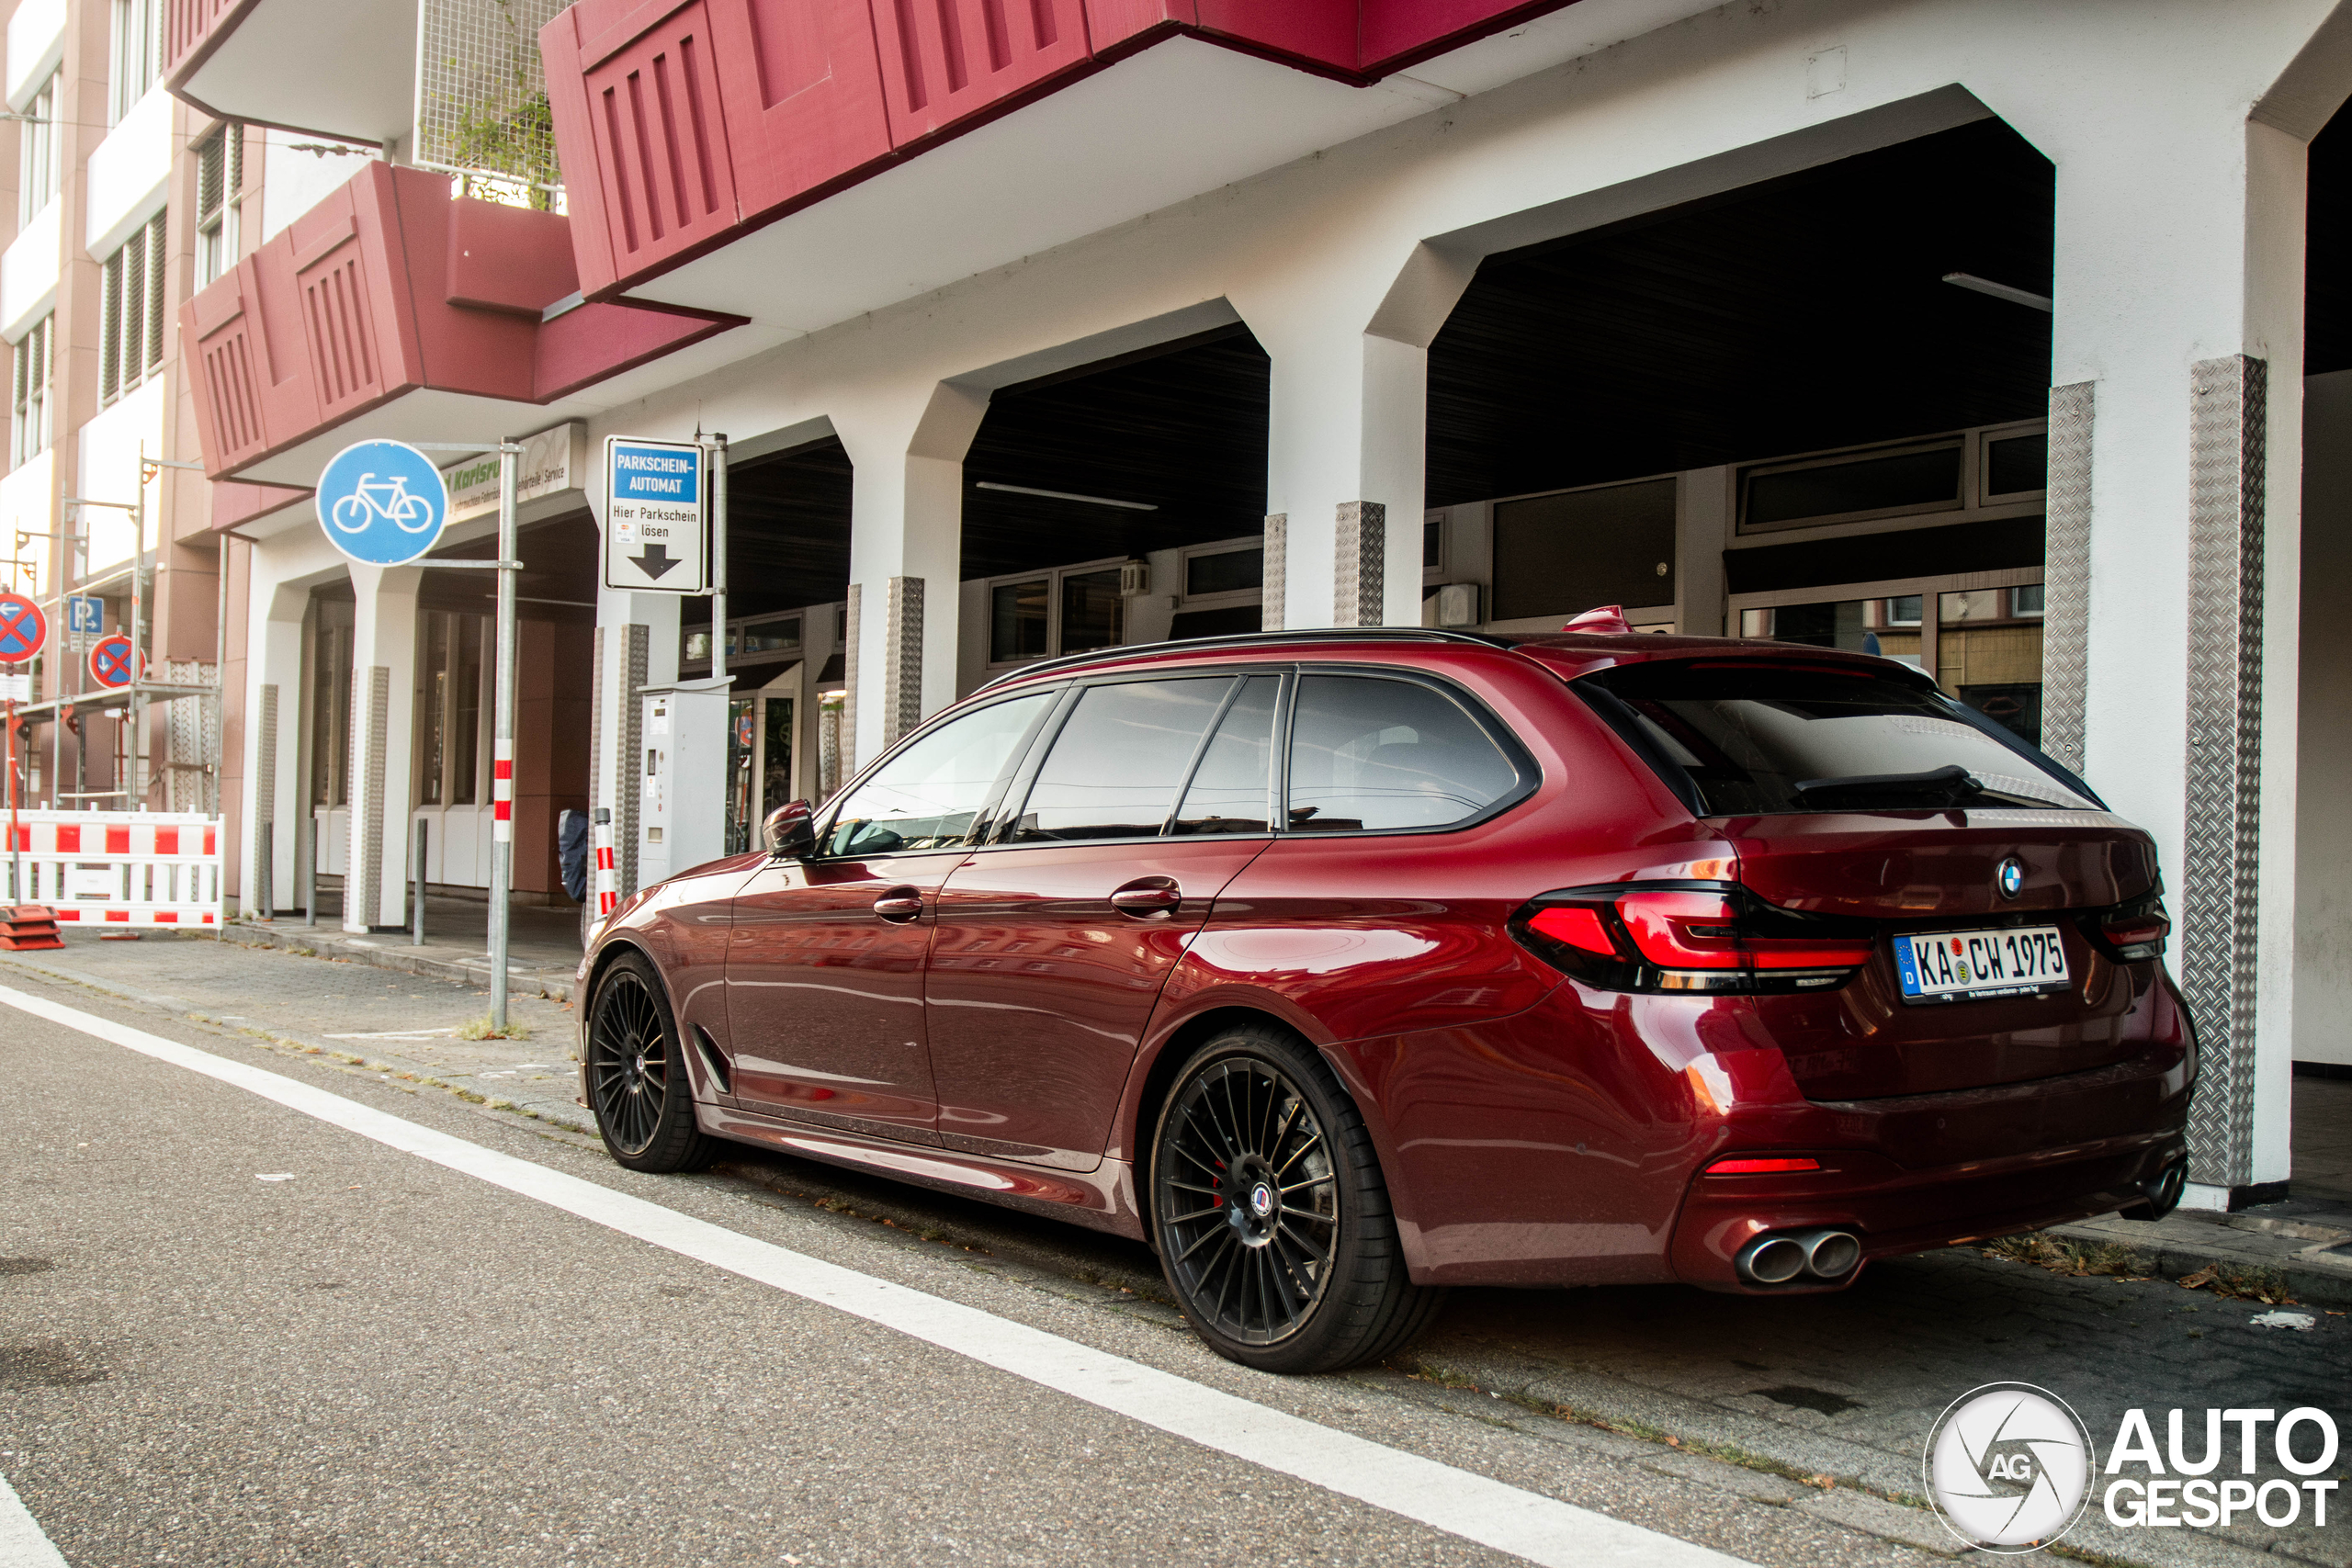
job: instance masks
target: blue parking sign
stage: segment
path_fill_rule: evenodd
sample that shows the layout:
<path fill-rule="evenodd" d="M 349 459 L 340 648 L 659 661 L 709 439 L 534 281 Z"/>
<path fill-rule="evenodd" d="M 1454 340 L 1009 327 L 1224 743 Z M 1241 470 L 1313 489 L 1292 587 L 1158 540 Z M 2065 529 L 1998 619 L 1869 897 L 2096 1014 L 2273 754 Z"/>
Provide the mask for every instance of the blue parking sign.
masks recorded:
<path fill-rule="evenodd" d="M 330 460 L 321 477 L 315 498 L 322 530 L 331 543 L 353 560 L 379 566 L 402 565 L 425 555 L 436 543 L 448 514 L 448 495 L 443 476 L 424 454 L 403 443 L 371 439 L 348 446 Z"/>
<path fill-rule="evenodd" d="M 94 595 L 69 595 L 66 600 L 68 634 L 76 637 L 97 637 L 104 633 L 104 599 Z"/>

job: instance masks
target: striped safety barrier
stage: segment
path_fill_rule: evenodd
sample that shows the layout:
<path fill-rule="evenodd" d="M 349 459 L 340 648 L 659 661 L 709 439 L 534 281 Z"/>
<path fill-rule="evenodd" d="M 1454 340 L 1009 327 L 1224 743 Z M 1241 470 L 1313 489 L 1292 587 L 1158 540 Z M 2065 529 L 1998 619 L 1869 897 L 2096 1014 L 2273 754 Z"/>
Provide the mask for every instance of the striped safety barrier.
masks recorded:
<path fill-rule="evenodd" d="M 595 812 L 592 840 L 594 859 L 594 893 L 596 919 L 600 922 L 612 913 L 617 903 L 616 869 L 609 809 L 600 809 Z"/>
<path fill-rule="evenodd" d="M 12 823 L 0 817 L 0 840 L 9 852 L 0 855 L 0 886 L 9 892 L 0 902 L 49 906 L 60 925 L 217 926 L 220 916 L 221 822 L 201 815 L 67 811 L 21 811 Z M 9 887 L 20 866 L 24 886 Z"/>

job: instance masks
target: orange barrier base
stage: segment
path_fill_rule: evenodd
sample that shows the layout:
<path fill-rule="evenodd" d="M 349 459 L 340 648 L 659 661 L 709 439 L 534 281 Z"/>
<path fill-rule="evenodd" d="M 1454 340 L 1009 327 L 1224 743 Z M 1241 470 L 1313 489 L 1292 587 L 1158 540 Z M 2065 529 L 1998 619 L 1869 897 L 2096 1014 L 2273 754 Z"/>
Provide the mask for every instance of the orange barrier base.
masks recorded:
<path fill-rule="evenodd" d="M 53 913 L 49 908 L 37 905 L 0 906 L 0 952 L 64 948 Z"/>

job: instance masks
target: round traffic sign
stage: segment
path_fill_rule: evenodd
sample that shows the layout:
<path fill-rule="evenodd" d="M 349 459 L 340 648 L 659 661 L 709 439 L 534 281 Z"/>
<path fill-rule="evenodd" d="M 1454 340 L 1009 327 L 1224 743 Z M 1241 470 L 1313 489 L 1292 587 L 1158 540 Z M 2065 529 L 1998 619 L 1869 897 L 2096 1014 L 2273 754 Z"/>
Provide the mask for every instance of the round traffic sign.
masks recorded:
<path fill-rule="evenodd" d="M 93 679 L 103 688 L 117 688 L 128 685 L 133 678 L 134 649 L 130 638 L 126 635 L 118 633 L 99 639 L 93 644 L 88 658 L 88 667 Z"/>
<path fill-rule="evenodd" d="M 0 663 L 22 663 L 34 658 L 45 644 L 47 631 L 46 616 L 32 599 L 12 592 L 0 592 Z"/>
<path fill-rule="evenodd" d="M 315 497 L 322 529 L 330 542 L 352 559 L 377 566 L 402 565 L 424 555 L 436 544 L 449 511 L 447 490 L 441 474 L 424 453 L 403 443 L 381 439 L 359 442 L 340 452 L 324 467 Z"/>

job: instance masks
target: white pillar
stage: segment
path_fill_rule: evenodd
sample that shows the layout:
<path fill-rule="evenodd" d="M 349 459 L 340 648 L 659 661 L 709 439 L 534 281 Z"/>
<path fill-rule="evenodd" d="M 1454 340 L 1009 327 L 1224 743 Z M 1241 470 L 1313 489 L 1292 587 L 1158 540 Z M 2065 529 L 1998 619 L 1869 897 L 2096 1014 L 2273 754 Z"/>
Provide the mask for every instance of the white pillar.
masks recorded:
<path fill-rule="evenodd" d="M 345 883 L 343 929 L 363 933 L 372 926 L 399 927 L 408 923 L 407 880 L 413 828 L 414 697 L 418 595 L 424 571 L 416 567 L 386 569 L 355 565 L 350 569 L 356 594 L 353 671 L 350 842 Z"/>
<path fill-rule="evenodd" d="M 956 697 L 964 457 L 988 408 L 985 389 L 936 382 L 876 400 L 866 407 L 833 414 L 833 424 L 854 464 L 850 580 L 844 626 L 847 695 L 842 773 L 845 778 Z"/>
<path fill-rule="evenodd" d="M 1333 276 L 1291 276 L 1278 294 L 1237 297 L 1234 303 L 1271 357 L 1268 476 L 1266 626 L 1419 625 L 1422 581 L 1420 541 L 1424 516 L 1428 346 L 1475 271 L 1475 259 L 1448 256 L 1422 244 L 1398 265 L 1335 258 Z"/>
<path fill-rule="evenodd" d="M 2204 1071 L 2191 1116 L 2191 1202 L 2213 1207 L 2289 1176 L 2288 1101 L 2293 1022 L 2294 807 L 2304 143 L 2228 106 L 2183 106 L 2151 94 L 2145 107 L 2051 150 L 2057 167 L 2044 743 L 2158 840 L 2177 932 L 2170 960 L 2194 1010 Z"/>
<path fill-rule="evenodd" d="M 243 736 L 244 780 L 239 835 L 245 861 L 239 880 L 239 906 L 243 914 L 260 916 L 294 908 L 299 896 L 298 862 L 301 820 L 309 813 L 310 787 L 303 772 L 300 739 L 310 693 L 304 682 L 304 621 L 312 587 L 342 576 L 344 560 L 314 530 L 301 530 L 256 542 L 248 555 L 247 648 Z M 272 826 L 272 867 L 260 865 L 262 824 Z"/>

